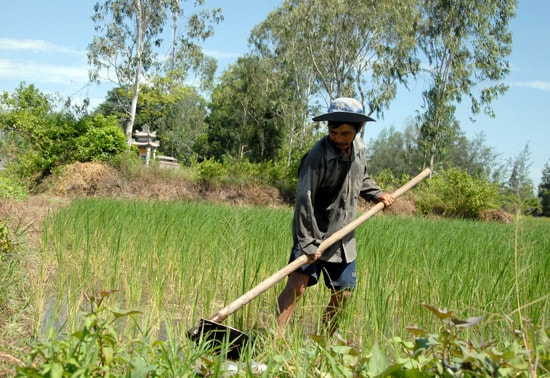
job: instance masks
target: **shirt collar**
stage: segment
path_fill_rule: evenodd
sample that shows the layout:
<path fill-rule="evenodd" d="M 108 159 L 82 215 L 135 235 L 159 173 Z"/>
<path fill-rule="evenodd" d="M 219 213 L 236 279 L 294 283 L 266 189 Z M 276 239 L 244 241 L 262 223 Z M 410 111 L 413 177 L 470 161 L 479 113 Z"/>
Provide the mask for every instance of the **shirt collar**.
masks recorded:
<path fill-rule="evenodd" d="M 334 144 L 328 135 L 326 135 L 325 138 L 325 142 L 327 146 L 326 151 L 327 149 L 327 160 L 339 159 L 342 160 L 347 160 L 344 155 Z M 356 141 L 355 138 L 352 144 L 352 149 L 349 160 L 351 161 L 355 159 L 356 152 L 357 150 L 356 145 Z"/>

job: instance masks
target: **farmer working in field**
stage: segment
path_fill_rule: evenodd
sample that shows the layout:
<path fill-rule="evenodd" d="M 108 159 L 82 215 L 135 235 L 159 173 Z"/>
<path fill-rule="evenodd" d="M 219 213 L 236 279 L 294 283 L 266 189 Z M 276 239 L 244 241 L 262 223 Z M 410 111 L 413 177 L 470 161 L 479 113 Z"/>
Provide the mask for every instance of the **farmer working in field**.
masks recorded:
<path fill-rule="evenodd" d="M 322 272 L 325 284 L 331 291 L 330 300 L 323 316 L 324 325 L 328 334 L 332 335 L 336 329 L 338 314 L 356 286 L 356 245 L 354 231 L 330 247 L 320 256 L 316 249 L 322 241 L 355 219 L 358 196 L 374 202 L 383 202 L 386 207 L 393 203 L 393 198 L 389 193 L 384 193 L 378 185 L 368 174 L 366 168 L 366 148 L 361 138 L 356 138 L 366 121 L 375 121 L 364 114 L 362 106 L 357 100 L 350 98 L 337 98 L 329 105 L 328 112 L 312 119 L 316 121 L 328 121 L 328 135 L 322 138 L 303 158 L 299 168 L 294 217 L 292 226 L 293 234 L 293 246 L 289 262 L 306 253 L 309 258 L 308 263 L 289 275 L 286 285 L 278 299 L 278 325 L 281 332 L 289 321 L 295 309 L 296 304 L 308 287 L 317 284 Z"/>

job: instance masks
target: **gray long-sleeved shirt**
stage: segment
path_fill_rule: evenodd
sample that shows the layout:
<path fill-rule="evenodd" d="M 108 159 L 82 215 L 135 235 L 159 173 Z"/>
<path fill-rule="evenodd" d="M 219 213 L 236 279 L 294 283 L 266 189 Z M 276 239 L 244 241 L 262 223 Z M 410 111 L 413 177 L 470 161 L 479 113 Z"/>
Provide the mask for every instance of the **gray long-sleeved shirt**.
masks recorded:
<path fill-rule="evenodd" d="M 359 138 L 355 138 L 352 152 L 349 159 L 335 147 L 329 137 L 325 135 L 307 154 L 302 161 L 299 171 L 298 184 L 292 230 L 293 232 L 294 247 L 308 254 L 314 253 L 322 241 L 355 219 L 357 202 L 359 196 L 371 201 L 376 201 L 383 193 L 380 187 L 368 174 L 366 168 L 366 154 L 364 142 Z M 343 262 L 352 262 L 357 257 L 355 238 L 355 233 L 351 232 L 324 252 L 320 259 L 331 262 Z"/>

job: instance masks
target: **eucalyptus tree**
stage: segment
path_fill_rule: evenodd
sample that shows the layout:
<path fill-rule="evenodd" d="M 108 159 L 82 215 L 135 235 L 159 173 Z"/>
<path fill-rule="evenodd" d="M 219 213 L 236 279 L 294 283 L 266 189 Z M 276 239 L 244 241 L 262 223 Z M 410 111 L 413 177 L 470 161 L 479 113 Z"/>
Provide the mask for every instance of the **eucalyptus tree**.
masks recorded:
<path fill-rule="evenodd" d="M 262 60 L 271 62 L 272 71 L 277 73 L 284 84 L 283 91 L 278 93 L 289 100 L 280 99 L 279 116 L 283 119 L 286 126 L 285 134 L 286 146 L 286 165 L 290 166 L 294 157 L 309 147 L 312 131 L 312 124 L 309 115 L 312 111 L 310 107 L 311 98 L 319 90 L 313 70 L 304 66 L 303 53 L 303 48 L 298 38 L 281 38 L 279 34 L 284 31 L 284 21 L 277 15 L 281 12 L 280 8 L 252 30 L 249 40 L 255 54 L 259 55 Z M 292 26 L 288 26 L 289 32 L 293 30 Z"/>
<path fill-rule="evenodd" d="M 512 49 L 512 36 L 509 28 L 511 19 L 514 17 L 517 0 L 488 0 L 484 1 L 470 0 L 455 1 L 429 0 L 421 0 L 420 5 L 423 19 L 418 28 L 418 43 L 420 51 L 426 58 L 426 80 L 429 84 L 427 90 L 423 92 L 424 110 L 419 115 L 418 120 L 420 131 L 420 144 L 424 157 L 424 164 L 433 167 L 437 160 L 443 160 L 448 147 L 448 134 L 453 132 L 456 105 L 466 98 L 470 99 L 472 117 L 482 111 L 489 116 L 495 116 L 490 104 L 509 88 L 502 82 L 510 70 L 508 59 Z"/>
<path fill-rule="evenodd" d="M 369 114 L 377 113 L 382 114 L 396 94 L 398 82 L 406 83 L 408 76 L 416 72 L 417 62 L 414 58 L 415 38 L 414 25 L 419 20 L 418 9 L 414 1 L 370 0 L 363 1 L 345 0 L 285 0 L 281 7 L 270 13 L 265 21 L 254 30 L 251 40 L 260 52 L 279 58 L 282 66 L 291 63 L 298 66 L 291 72 L 303 72 L 306 78 L 311 75 L 313 79 L 313 85 L 302 85 L 302 91 L 312 89 L 314 95 L 332 98 L 343 96 L 357 96 L 367 108 Z"/>
<path fill-rule="evenodd" d="M 94 68 L 90 71 L 90 81 L 108 80 L 124 90 L 124 96 L 119 100 L 128 117 L 125 129 L 128 145 L 131 141 L 140 90 L 143 83 L 151 77 L 168 71 L 179 72 L 183 81 L 190 70 L 196 71 L 198 77 L 203 77 L 207 81 L 211 80 L 215 70 L 211 59 L 204 55 L 199 43 L 212 35 L 213 25 L 223 20 L 220 9 L 208 9 L 202 8 L 204 0 L 189 1 L 185 0 L 104 0 L 95 4 L 93 18 L 96 34 L 88 48 L 88 59 Z M 170 34 L 165 29 L 169 22 L 172 29 Z"/>

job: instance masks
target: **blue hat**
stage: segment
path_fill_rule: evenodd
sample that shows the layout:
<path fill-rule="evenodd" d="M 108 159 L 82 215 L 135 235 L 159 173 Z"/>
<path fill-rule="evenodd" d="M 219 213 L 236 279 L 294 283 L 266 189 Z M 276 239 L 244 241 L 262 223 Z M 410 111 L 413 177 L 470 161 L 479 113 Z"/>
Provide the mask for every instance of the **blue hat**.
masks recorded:
<path fill-rule="evenodd" d="M 349 122 L 362 122 L 375 121 L 374 119 L 364 114 L 363 108 L 360 102 L 353 98 L 337 98 L 331 102 L 327 113 L 314 117 L 312 121 L 326 121 Z"/>

